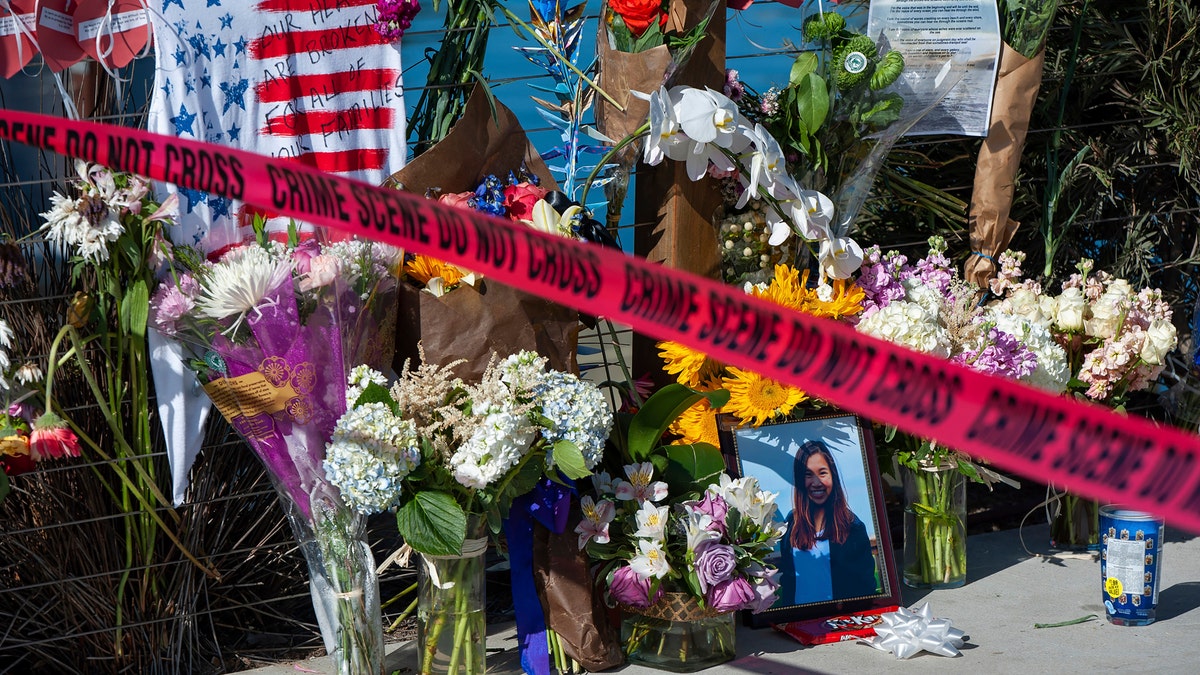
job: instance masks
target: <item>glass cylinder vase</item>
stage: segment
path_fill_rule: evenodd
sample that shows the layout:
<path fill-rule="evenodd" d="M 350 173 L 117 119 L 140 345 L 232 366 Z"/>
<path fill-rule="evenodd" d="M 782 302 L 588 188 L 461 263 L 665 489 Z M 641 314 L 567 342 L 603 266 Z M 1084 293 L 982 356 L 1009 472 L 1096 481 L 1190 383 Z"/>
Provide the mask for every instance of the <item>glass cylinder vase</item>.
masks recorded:
<path fill-rule="evenodd" d="M 732 660 L 736 654 L 734 613 L 719 613 L 703 608 L 689 595 L 682 593 L 667 593 L 660 601 L 651 607 L 635 610 L 627 609 L 622 625 L 621 638 L 628 661 L 661 670 L 684 673 L 697 671 Z"/>
<path fill-rule="evenodd" d="M 306 517 L 281 489 L 291 527 L 308 565 L 313 603 L 327 653 L 332 658 L 337 675 L 378 675 L 382 674 L 384 653 L 378 580 L 373 556 L 366 538 L 366 519 L 334 496 L 315 497 L 310 503 L 311 513 Z"/>
<path fill-rule="evenodd" d="M 1096 551 L 1100 550 L 1099 517 L 1100 506 L 1097 501 L 1077 496 L 1064 491 L 1051 494 L 1057 499 L 1050 504 L 1051 548 L 1068 551 Z"/>
<path fill-rule="evenodd" d="M 461 556 L 437 556 L 422 554 L 418 571 L 418 662 L 420 675 L 445 674 L 482 675 L 485 671 L 485 555 L 488 540 L 483 536 L 485 523 L 472 520 L 468 526 L 468 537 L 463 546 Z"/>
<path fill-rule="evenodd" d="M 901 468 L 906 501 L 904 515 L 903 580 L 908 587 L 937 589 L 961 587 L 966 582 L 966 477 L 953 466 L 939 466 L 919 469 Z"/>

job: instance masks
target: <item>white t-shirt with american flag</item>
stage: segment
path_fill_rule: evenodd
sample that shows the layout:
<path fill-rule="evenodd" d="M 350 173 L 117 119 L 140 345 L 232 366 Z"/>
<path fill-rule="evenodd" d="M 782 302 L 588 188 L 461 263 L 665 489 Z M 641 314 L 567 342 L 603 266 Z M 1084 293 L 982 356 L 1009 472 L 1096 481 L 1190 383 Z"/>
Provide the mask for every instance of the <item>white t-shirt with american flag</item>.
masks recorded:
<path fill-rule="evenodd" d="M 374 29 L 377 0 L 150 0 L 161 5 L 161 12 L 151 11 L 157 59 L 154 90 L 148 118 L 149 131 L 232 146 L 378 185 L 404 165 L 406 126 L 399 42 L 388 43 Z M 243 204 L 195 190 L 180 189 L 180 220 L 172 235 L 176 243 L 192 245 L 212 254 L 250 238 L 253 212 Z M 288 219 L 272 218 L 269 229 L 286 232 Z M 162 199 L 177 188 L 166 185 L 158 187 Z"/>

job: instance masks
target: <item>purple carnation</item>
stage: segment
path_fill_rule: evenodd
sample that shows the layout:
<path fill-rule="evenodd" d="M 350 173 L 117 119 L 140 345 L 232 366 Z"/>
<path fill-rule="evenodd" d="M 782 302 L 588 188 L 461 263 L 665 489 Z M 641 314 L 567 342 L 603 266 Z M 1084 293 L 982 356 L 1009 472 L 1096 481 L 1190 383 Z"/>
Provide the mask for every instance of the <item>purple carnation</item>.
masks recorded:
<path fill-rule="evenodd" d="M 399 40 L 411 26 L 412 20 L 421 8 L 418 0 L 378 0 L 377 5 L 377 20 L 373 27 L 378 34 L 386 40 L 391 41 Z"/>

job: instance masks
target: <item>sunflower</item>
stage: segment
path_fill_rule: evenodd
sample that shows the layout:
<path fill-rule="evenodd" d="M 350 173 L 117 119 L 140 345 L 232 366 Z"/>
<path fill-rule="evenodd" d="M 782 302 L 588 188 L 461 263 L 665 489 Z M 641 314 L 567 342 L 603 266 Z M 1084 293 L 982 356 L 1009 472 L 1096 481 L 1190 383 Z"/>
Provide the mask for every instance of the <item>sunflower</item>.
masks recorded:
<path fill-rule="evenodd" d="M 703 353 L 676 342 L 666 341 L 658 343 L 659 355 L 665 362 L 663 367 L 666 372 L 675 376 L 678 382 L 685 385 L 694 387 L 717 374 L 720 369 L 720 364 L 709 358 Z"/>
<path fill-rule="evenodd" d="M 707 398 L 703 398 L 676 418 L 669 427 L 670 432 L 681 437 L 673 444 L 683 444 L 706 443 L 719 447 L 720 443 L 717 430 L 716 417 L 718 410 L 712 409 Z M 720 382 L 713 379 L 698 387 L 702 391 L 713 391 L 720 386 Z"/>
<path fill-rule="evenodd" d="M 741 420 L 754 426 L 759 426 L 775 416 L 787 416 L 795 406 L 807 399 L 807 395 L 800 389 L 750 371 L 729 367 L 727 376 L 722 379 L 722 386 L 730 392 L 730 400 L 722 410 L 733 414 Z"/>
<path fill-rule="evenodd" d="M 424 285 L 429 283 L 431 278 L 442 278 L 443 287 L 448 289 L 458 285 L 469 273 L 461 268 L 429 256 L 417 255 L 405 264 L 405 274 Z"/>
<path fill-rule="evenodd" d="M 783 264 L 775 266 L 775 275 L 764 290 L 753 290 L 754 295 L 786 307 L 815 316 L 827 318 L 839 319 L 860 313 L 865 295 L 863 289 L 845 280 L 834 280 L 832 285 L 824 292 L 819 288 L 808 288 L 809 271 L 801 272 L 794 268 Z M 824 293 L 828 299 L 822 299 Z"/>

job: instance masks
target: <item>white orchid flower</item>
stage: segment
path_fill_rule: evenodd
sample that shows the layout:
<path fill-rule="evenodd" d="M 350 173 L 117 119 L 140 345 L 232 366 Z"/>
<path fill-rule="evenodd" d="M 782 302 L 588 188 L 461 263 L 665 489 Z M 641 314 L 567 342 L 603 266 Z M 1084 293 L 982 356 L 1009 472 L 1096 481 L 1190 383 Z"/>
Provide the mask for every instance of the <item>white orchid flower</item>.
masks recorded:
<path fill-rule="evenodd" d="M 659 145 L 665 156 L 673 160 L 685 162 L 688 177 L 697 181 L 707 173 L 710 162 L 720 171 L 727 172 L 734 170 L 737 166 L 725 151 L 737 155 L 749 146 L 750 123 L 737 111 L 736 104 L 717 92 L 686 87 L 675 87 L 667 95 L 670 107 L 669 116 L 676 121 L 682 133 Z M 652 131 L 657 127 L 652 119 Z M 652 118 L 655 113 L 652 106 Z"/>
<path fill-rule="evenodd" d="M 649 134 L 645 141 L 643 159 L 646 164 L 653 166 L 661 163 L 664 158 L 669 157 L 678 161 L 679 155 L 685 156 L 694 144 L 683 132 L 676 114 L 676 105 L 666 87 L 661 87 L 649 97 L 650 108 L 649 119 L 650 125 Z M 686 146 L 681 153 L 678 146 Z"/>
<path fill-rule="evenodd" d="M 863 259 L 863 252 L 859 245 L 852 239 L 848 237 L 835 237 L 822 241 L 818 256 L 822 280 L 827 278 L 842 279 L 848 278 L 861 267 Z"/>
<path fill-rule="evenodd" d="M 786 178 L 786 160 L 780 145 L 761 124 L 756 124 L 749 134 L 751 146 L 742 156 L 749 164 L 749 176 L 742 176 L 741 180 L 745 188 L 736 204 L 736 208 L 743 208 L 750 199 L 756 195 L 760 186 L 775 196 L 781 198 L 779 181 Z"/>
<path fill-rule="evenodd" d="M 785 176 L 776 182 L 784 196 L 780 197 L 779 207 L 785 212 L 781 214 L 774 208 L 768 209 L 766 213 L 767 224 L 771 231 L 768 243 L 773 246 L 779 246 L 794 232 L 809 241 L 824 241 L 830 239 L 832 235 L 829 229 L 834 213 L 833 203 L 828 197 L 819 191 L 802 189 L 789 177 Z"/>

